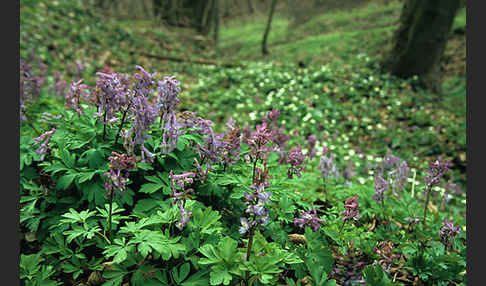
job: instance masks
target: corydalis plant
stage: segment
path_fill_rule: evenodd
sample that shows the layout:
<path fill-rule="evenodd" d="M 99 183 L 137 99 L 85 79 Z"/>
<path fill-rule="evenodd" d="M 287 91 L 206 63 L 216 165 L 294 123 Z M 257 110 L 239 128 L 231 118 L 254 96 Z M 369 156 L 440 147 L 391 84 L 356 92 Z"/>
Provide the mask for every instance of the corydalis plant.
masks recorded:
<path fill-rule="evenodd" d="M 235 121 L 231 119 L 227 124 L 227 128 L 226 133 L 224 139 L 222 143 L 222 150 L 221 155 L 222 159 L 225 169 L 228 164 L 230 166 L 238 162 L 240 155 L 241 135 L 241 131 L 239 127 L 235 127 Z"/>
<path fill-rule="evenodd" d="M 395 196 L 398 196 L 398 192 L 402 191 L 405 185 L 409 175 L 410 169 L 407 164 L 406 161 L 402 161 L 399 157 L 389 154 L 384 157 L 382 162 L 376 166 L 375 170 L 375 174 L 387 179 L 392 183 L 389 183 L 390 188 Z"/>
<path fill-rule="evenodd" d="M 451 250 L 453 249 L 453 245 L 452 241 L 461 231 L 459 227 L 460 226 L 454 226 L 452 222 L 453 221 L 449 221 L 445 218 L 443 222 L 444 226 L 440 229 L 439 233 L 440 239 L 442 243 L 446 248 Z"/>
<path fill-rule="evenodd" d="M 389 241 L 387 242 L 381 242 L 376 246 L 373 249 L 376 254 L 379 255 L 380 259 L 378 262 L 383 269 L 388 273 L 390 272 L 390 268 L 395 262 L 396 261 L 400 259 L 400 254 L 394 253 L 393 254 L 394 247 L 393 242 Z M 375 267 L 376 263 L 376 262 L 372 263 Z"/>
<path fill-rule="evenodd" d="M 181 232 L 182 230 L 189 220 L 190 216 L 192 213 L 187 211 L 185 208 L 186 199 L 189 195 L 189 193 L 193 191 L 191 188 L 185 188 L 193 183 L 193 178 L 195 177 L 195 173 L 191 172 L 185 172 L 178 175 L 174 175 L 171 169 L 169 176 L 172 182 L 171 187 L 171 196 L 174 204 L 176 204 L 179 206 L 180 216 L 179 221 L 175 225 Z M 179 192 L 175 188 L 183 190 Z"/>
<path fill-rule="evenodd" d="M 40 155 L 40 160 L 43 160 L 49 148 L 49 146 L 48 144 L 50 139 L 52 135 L 57 130 L 55 129 L 51 129 L 51 130 L 44 133 L 38 137 L 33 138 L 35 142 L 35 144 L 40 144 L 38 148 L 37 150 L 36 148 L 36 153 Z"/>
<path fill-rule="evenodd" d="M 300 177 L 303 169 L 302 164 L 304 163 L 305 157 L 300 148 L 301 147 L 295 146 L 289 152 L 287 158 L 287 164 L 290 164 L 287 174 L 289 179 L 293 179 L 293 175 L 297 175 L 297 177 Z"/>
<path fill-rule="evenodd" d="M 448 170 L 450 163 L 449 161 L 442 162 L 440 158 L 436 160 L 431 162 L 430 162 L 429 166 L 428 173 L 424 180 L 426 186 L 425 187 L 426 199 L 424 207 L 424 212 L 423 223 L 425 229 L 426 223 L 426 217 L 430 198 L 430 194 L 432 190 L 432 188 L 440 183 L 440 178 L 442 178 Z"/>
<path fill-rule="evenodd" d="M 325 220 L 319 218 L 318 219 L 317 214 L 315 207 L 314 209 L 309 209 L 309 211 L 302 211 L 300 217 L 298 218 L 294 218 L 294 224 L 300 228 L 304 228 L 306 225 L 311 227 L 312 228 L 314 232 L 319 230 L 321 226 L 322 225 L 320 224 L 325 222 Z"/>
<path fill-rule="evenodd" d="M 107 195 L 109 199 L 109 209 L 108 228 L 108 232 L 111 238 L 112 226 L 112 211 L 113 199 L 116 191 L 123 193 L 126 189 L 126 184 L 128 181 L 129 171 L 135 167 L 136 158 L 130 156 L 126 154 L 120 154 L 116 152 L 112 152 L 113 156 L 109 156 L 108 158 L 110 162 L 109 167 L 109 171 L 104 173 L 104 175 L 106 178 L 105 184 L 105 188 Z"/>
<path fill-rule="evenodd" d="M 84 114 L 84 112 L 81 107 L 81 101 L 89 95 L 86 91 L 88 89 L 88 85 L 82 84 L 83 79 L 80 79 L 79 81 L 71 83 L 70 90 L 66 93 L 65 100 L 65 106 L 74 111 L 80 116 L 80 115 Z"/>
<path fill-rule="evenodd" d="M 375 193 L 372 198 L 376 201 L 381 203 L 382 207 L 383 221 L 385 218 L 385 212 L 384 207 L 385 209 L 384 203 L 385 195 L 385 191 L 388 187 L 389 186 L 389 182 L 384 179 L 379 175 L 378 174 L 374 176 L 374 185 Z"/>
<path fill-rule="evenodd" d="M 358 200 L 358 196 L 357 194 L 345 200 L 344 205 L 345 210 L 339 213 L 339 215 L 342 215 L 343 224 L 342 225 L 339 234 L 341 234 L 343 228 L 346 221 L 353 219 L 354 220 L 358 220 L 360 216 L 359 210 L 358 209 L 359 205 Z"/>

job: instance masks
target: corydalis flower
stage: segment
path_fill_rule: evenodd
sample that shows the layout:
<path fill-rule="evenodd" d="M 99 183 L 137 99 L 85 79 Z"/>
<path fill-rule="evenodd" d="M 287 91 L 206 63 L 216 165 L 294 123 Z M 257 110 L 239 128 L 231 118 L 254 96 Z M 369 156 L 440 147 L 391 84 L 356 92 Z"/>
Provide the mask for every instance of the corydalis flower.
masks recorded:
<path fill-rule="evenodd" d="M 65 105 L 79 114 L 84 114 L 84 112 L 81 108 L 80 106 L 81 102 L 81 97 L 87 97 L 88 93 L 85 91 L 89 87 L 84 84 L 82 84 L 83 79 L 80 79 L 79 81 L 71 83 L 70 90 L 66 93 L 65 100 Z"/>
<path fill-rule="evenodd" d="M 392 253 L 392 252 L 394 248 L 393 242 L 390 241 L 386 242 L 381 242 L 376 246 L 374 248 L 374 252 L 379 255 L 381 259 L 378 262 L 386 272 L 390 272 L 390 268 L 394 263 L 394 262 L 400 258 L 400 254 Z M 375 263 L 372 265 L 376 265 L 376 261 Z"/>
<path fill-rule="evenodd" d="M 336 178 L 339 176 L 339 172 L 334 164 L 334 155 L 331 155 L 328 157 L 324 155 L 320 157 L 320 162 L 319 166 L 322 176 L 323 177 L 327 179 L 332 177 Z"/>
<path fill-rule="evenodd" d="M 130 97 L 130 92 L 127 86 L 127 82 L 121 77 L 117 73 L 107 74 L 100 72 L 95 73 L 99 78 L 96 84 L 97 90 L 96 94 L 98 94 L 99 109 L 98 116 L 101 116 L 101 111 L 104 111 L 103 118 L 104 120 L 106 116 L 106 121 L 102 122 L 105 124 L 109 124 L 115 116 L 115 112 L 117 112 L 122 106 L 126 105 Z"/>
<path fill-rule="evenodd" d="M 294 224 L 301 228 L 304 228 L 306 224 L 307 225 L 310 226 L 313 230 L 314 231 L 318 231 L 320 228 L 320 223 L 324 223 L 326 221 L 317 217 L 316 209 L 315 208 L 312 210 L 310 210 L 306 212 L 305 211 L 301 212 L 301 214 L 300 218 L 294 218 Z M 313 213 L 310 212 L 313 211 Z"/>
<path fill-rule="evenodd" d="M 249 138 L 245 138 L 246 143 L 250 146 L 251 150 L 251 154 L 255 161 L 256 160 L 263 159 L 270 149 L 265 145 L 272 139 L 272 133 L 268 128 L 266 123 L 256 126 L 256 131 L 250 134 Z"/>
<path fill-rule="evenodd" d="M 41 145 L 36 149 L 36 153 L 40 155 L 40 160 L 43 160 L 49 148 L 48 144 L 50 139 L 52 135 L 56 130 L 57 129 L 53 129 L 51 130 L 46 132 L 38 137 L 33 138 L 36 143 Z"/>
<path fill-rule="evenodd" d="M 150 126 L 154 123 L 158 114 L 156 108 L 152 106 L 148 103 L 147 97 L 143 96 L 137 96 L 132 99 L 132 110 L 134 118 L 132 122 L 132 126 L 134 135 L 134 143 L 141 145 L 150 137 L 146 135 L 146 131 L 150 130 Z"/>
<path fill-rule="evenodd" d="M 61 79 L 61 74 L 59 71 L 55 71 L 54 74 L 54 85 L 49 89 L 49 93 L 53 94 L 56 97 L 63 97 L 63 96 L 65 93 L 68 86 L 68 85 L 67 81 L 62 78 Z"/>
<path fill-rule="evenodd" d="M 452 251 L 453 245 L 451 240 L 461 232 L 459 226 L 454 226 L 452 222 L 453 221 L 449 221 L 446 219 L 443 220 L 444 227 L 441 228 L 439 232 L 440 239 L 442 243 L 445 247 L 451 249 Z"/>
<path fill-rule="evenodd" d="M 108 196 L 112 195 L 114 190 L 120 191 L 121 192 L 125 191 L 128 180 L 128 172 L 135 167 L 135 157 L 132 157 L 126 154 L 120 154 L 112 151 L 113 156 L 108 157 L 110 162 L 109 167 L 109 171 L 104 173 L 104 176 L 108 178 L 105 182 L 105 189 Z"/>
<path fill-rule="evenodd" d="M 179 208 L 180 214 L 179 220 L 175 225 L 181 232 L 182 230 L 189 220 L 192 213 L 193 212 L 188 212 L 183 206 L 182 204 L 179 204 Z"/>
<path fill-rule="evenodd" d="M 351 219 L 358 220 L 360 215 L 359 213 L 358 206 L 359 208 L 358 199 L 358 195 L 354 195 L 354 196 L 349 198 L 345 200 L 344 205 L 345 211 L 339 213 L 339 215 L 343 215 L 342 221 L 343 220 L 347 220 Z"/>
<path fill-rule="evenodd" d="M 193 177 L 195 177 L 195 173 L 193 172 L 185 172 L 181 174 L 177 175 L 174 175 L 171 169 L 170 174 L 171 175 L 169 175 L 172 181 L 172 184 L 177 187 L 183 189 L 188 185 L 192 184 L 193 182 Z"/>
<path fill-rule="evenodd" d="M 312 134 L 307 137 L 307 141 L 309 153 L 308 155 L 310 159 L 314 158 L 315 157 L 317 152 L 315 149 L 316 144 L 318 139 L 316 135 Z"/>
<path fill-rule="evenodd" d="M 239 161 L 240 155 L 241 133 L 240 128 L 235 127 L 235 121 L 231 119 L 227 124 L 227 130 L 224 139 L 222 143 L 222 150 L 221 155 L 223 164 L 232 165 Z"/>
<path fill-rule="evenodd" d="M 242 226 L 240 229 L 240 233 L 243 234 L 247 231 L 249 227 L 259 225 L 257 224 L 264 225 L 268 222 L 268 212 L 265 208 L 265 206 L 269 201 L 272 194 L 271 192 L 265 192 L 265 185 L 263 184 L 253 185 L 249 187 L 255 191 L 252 193 L 245 192 L 244 197 L 245 203 L 247 206 L 246 212 L 254 219 L 250 221 L 247 218 L 241 219 Z"/>
<path fill-rule="evenodd" d="M 450 162 L 448 161 L 444 162 L 439 159 L 431 162 L 430 161 L 428 173 L 424 180 L 425 184 L 429 186 L 429 189 L 438 184 L 441 177 L 448 171 L 448 167 L 450 166 Z"/>
<path fill-rule="evenodd" d="M 148 96 L 151 91 L 154 84 L 153 77 L 157 74 L 155 73 L 151 74 L 145 71 L 143 67 L 137 65 L 136 68 L 140 71 L 134 75 L 135 83 L 133 89 L 136 97 L 137 96 Z"/>
<path fill-rule="evenodd" d="M 373 199 L 378 202 L 379 201 L 383 201 L 384 199 L 384 191 L 387 189 L 389 182 L 383 179 L 380 175 L 376 175 L 374 178 L 374 180 L 375 186 L 374 184 L 375 194 L 373 195 Z"/>
<path fill-rule="evenodd" d="M 295 146 L 290 150 L 287 159 L 287 163 L 291 165 L 290 166 L 288 170 L 288 178 L 292 179 L 294 174 L 300 177 L 303 169 L 302 165 L 305 159 L 305 157 L 300 148 L 301 147 Z"/>

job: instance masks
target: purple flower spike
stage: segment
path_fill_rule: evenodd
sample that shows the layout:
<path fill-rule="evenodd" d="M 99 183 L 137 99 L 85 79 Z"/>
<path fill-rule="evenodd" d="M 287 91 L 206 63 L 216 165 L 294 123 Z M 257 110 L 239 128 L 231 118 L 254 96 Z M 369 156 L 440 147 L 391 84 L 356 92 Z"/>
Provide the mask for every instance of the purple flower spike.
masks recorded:
<path fill-rule="evenodd" d="M 376 175 L 374 178 L 375 184 L 375 194 L 373 195 L 373 199 L 378 202 L 381 201 L 383 201 L 385 196 L 384 193 L 384 192 L 388 187 L 389 182 L 383 179 L 380 175 Z"/>
<path fill-rule="evenodd" d="M 339 213 L 339 215 L 343 215 L 342 221 L 343 220 L 347 220 L 351 219 L 358 220 L 360 216 L 358 208 L 359 207 L 358 200 L 358 196 L 357 194 L 345 200 L 344 205 L 345 211 Z"/>
<path fill-rule="evenodd" d="M 441 241 L 445 247 L 451 249 L 452 251 L 453 246 L 451 240 L 461 232 L 459 226 L 454 226 L 452 222 L 453 221 L 449 221 L 445 218 L 443 222 L 445 226 L 440 229 L 439 234 Z"/>
<path fill-rule="evenodd" d="M 177 221 L 175 225 L 181 232 L 182 230 L 189 220 L 192 213 L 193 212 L 189 212 L 181 205 L 183 204 L 179 204 L 180 212 L 180 217 L 178 223 Z"/>
<path fill-rule="evenodd" d="M 443 177 L 446 172 L 448 171 L 448 167 L 450 166 L 450 162 L 448 161 L 444 162 L 439 159 L 434 161 L 430 162 L 428 173 L 424 180 L 425 184 L 429 186 L 429 188 L 438 184 L 441 177 Z"/>
<path fill-rule="evenodd" d="M 56 130 L 57 129 L 53 129 L 51 130 L 46 132 L 38 137 L 33 138 L 36 143 L 34 144 L 40 144 L 39 148 L 35 151 L 40 155 L 40 160 L 43 160 L 49 148 L 48 144 L 50 139 L 52 135 Z"/>
<path fill-rule="evenodd" d="M 103 174 L 107 179 L 105 182 L 105 188 L 108 196 L 112 194 L 113 190 L 123 192 L 126 188 L 126 184 L 128 181 L 128 172 L 135 167 L 135 158 L 131 157 L 126 154 L 119 154 L 115 152 L 112 152 L 113 156 L 108 157 L 110 162 L 109 167 L 109 171 Z"/>
<path fill-rule="evenodd" d="M 313 210 L 309 209 L 309 211 L 305 212 L 306 211 L 301 212 L 301 217 L 299 218 L 294 218 L 294 224 L 298 226 L 300 228 L 304 228 L 306 224 L 312 228 L 314 232 L 319 230 L 321 226 L 320 224 L 325 222 L 326 221 L 317 217 L 316 209 L 314 208 Z M 313 213 L 310 212 L 313 211 Z"/>
<path fill-rule="evenodd" d="M 302 165 L 305 159 L 305 157 L 302 152 L 301 148 L 296 146 L 297 147 L 294 147 L 290 150 L 288 155 L 287 162 L 290 166 L 288 170 L 288 178 L 292 179 L 294 174 L 300 177 L 303 169 Z"/>

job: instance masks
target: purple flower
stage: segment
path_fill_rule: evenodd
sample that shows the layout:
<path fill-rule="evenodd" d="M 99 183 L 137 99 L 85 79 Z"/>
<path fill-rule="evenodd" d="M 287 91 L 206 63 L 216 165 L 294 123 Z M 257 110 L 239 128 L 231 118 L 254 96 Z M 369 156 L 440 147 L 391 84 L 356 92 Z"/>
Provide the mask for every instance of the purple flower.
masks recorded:
<path fill-rule="evenodd" d="M 150 126 L 154 123 L 158 114 L 156 108 L 152 106 L 148 103 L 147 97 L 143 96 L 136 96 L 132 99 L 132 103 L 131 107 L 134 118 L 132 122 L 132 126 L 134 137 L 134 143 L 142 145 L 150 137 L 145 133 L 150 130 Z"/>
<path fill-rule="evenodd" d="M 290 166 L 288 170 L 288 179 L 292 179 L 294 174 L 300 177 L 303 169 L 302 165 L 305 159 L 305 156 L 304 156 L 300 147 L 296 146 L 290 150 L 288 155 L 287 162 Z"/>
<path fill-rule="evenodd" d="M 51 93 L 56 97 L 63 97 L 65 93 L 68 86 L 68 85 L 67 81 L 61 78 L 61 74 L 59 71 L 55 71 L 54 74 L 54 86 L 49 89 L 49 93 Z"/>
<path fill-rule="evenodd" d="M 243 226 L 240 230 L 240 233 L 245 233 L 248 229 L 249 226 L 252 226 L 257 224 L 264 225 L 268 222 L 268 212 L 265 208 L 265 206 L 270 200 L 271 195 L 272 197 L 272 192 L 265 192 L 265 185 L 262 183 L 250 186 L 250 190 L 251 189 L 255 191 L 253 193 L 245 192 L 244 197 L 245 203 L 247 207 L 245 212 L 249 214 L 253 219 L 249 224 L 247 218 L 241 218 Z"/>
<path fill-rule="evenodd" d="M 317 137 L 316 135 L 312 134 L 307 137 L 307 141 L 309 153 L 308 155 L 310 159 L 314 158 L 316 155 L 317 151 L 315 150 L 315 146 L 318 138 Z"/>
<path fill-rule="evenodd" d="M 266 145 L 272 138 L 272 132 L 268 128 L 266 123 L 256 126 L 256 131 L 250 134 L 249 138 L 245 138 L 245 142 L 250 146 L 251 150 L 251 154 L 254 160 L 258 160 L 263 159 L 267 155 L 270 150 Z"/>
<path fill-rule="evenodd" d="M 400 254 L 398 254 L 392 253 L 392 252 L 394 248 L 393 242 L 390 241 L 386 242 L 381 242 L 376 246 L 374 248 L 374 252 L 379 255 L 381 259 L 378 262 L 383 269 L 387 272 L 389 272 L 391 267 L 395 262 L 397 260 L 400 258 Z M 376 262 L 372 264 L 375 266 Z"/>
<path fill-rule="evenodd" d="M 195 173 L 193 172 L 185 172 L 181 174 L 177 175 L 174 175 L 171 169 L 170 174 L 171 175 L 169 175 L 172 181 L 172 184 L 178 187 L 179 188 L 183 189 L 187 186 L 185 185 L 189 185 L 193 183 L 193 177 L 195 177 Z"/>
<path fill-rule="evenodd" d="M 40 145 L 36 151 L 40 156 L 40 160 L 43 160 L 49 148 L 48 144 L 50 139 L 52 135 L 56 130 L 57 129 L 53 129 L 44 133 L 38 137 L 33 138 L 35 142 L 35 144 L 40 144 Z"/>
<path fill-rule="evenodd" d="M 420 220 L 418 217 L 413 218 L 409 217 L 405 218 L 404 220 L 413 225 L 416 224 L 418 224 Z"/>
<path fill-rule="evenodd" d="M 440 159 L 430 162 L 429 167 L 428 173 L 424 180 L 426 185 L 428 185 L 429 189 L 438 184 L 441 177 L 448 171 L 448 167 L 450 166 L 450 162 L 448 161 L 443 161 L 439 158 Z"/>
<path fill-rule="evenodd" d="M 339 215 L 343 215 L 342 221 L 343 220 L 347 220 L 351 219 L 358 220 L 360 216 L 358 208 L 359 207 L 358 200 L 358 196 L 357 194 L 345 200 L 344 205 L 345 211 L 339 213 Z"/>
<path fill-rule="evenodd" d="M 55 116 L 47 112 L 45 112 L 41 114 L 41 118 L 38 121 L 41 123 L 45 123 L 49 125 L 56 125 L 52 123 L 54 122 L 54 121 L 61 118 L 62 116 L 63 115 L 59 115 Z"/>
<path fill-rule="evenodd" d="M 271 109 L 273 110 L 264 115 L 263 119 L 262 117 L 262 122 L 263 122 L 270 125 L 271 124 L 276 124 L 277 119 L 280 114 L 280 110 L 278 109 Z"/>
<path fill-rule="evenodd" d="M 104 173 L 104 176 L 108 178 L 105 182 L 105 188 L 108 196 L 110 196 L 114 190 L 122 192 L 126 190 L 126 184 L 128 181 L 128 172 L 135 167 L 135 157 L 130 156 L 127 154 L 119 154 L 115 152 L 112 152 L 113 156 L 109 156 L 108 158 L 110 162 L 109 167 L 109 171 Z"/>
<path fill-rule="evenodd" d="M 175 225 L 181 232 L 182 230 L 189 220 L 192 213 L 193 212 L 189 212 L 185 209 L 184 208 L 182 204 L 179 204 L 180 214 L 179 220 Z"/>
<path fill-rule="evenodd" d="M 222 143 L 222 150 L 221 155 L 223 164 L 232 165 L 239 161 L 240 155 L 241 133 L 240 128 L 235 127 L 235 121 L 231 119 L 227 124 L 227 130 L 224 139 Z"/>
<path fill-rule="evenodd" d="M 198 160 L 196 159 L 198 158 L 194 158 L 195 163 L 194 164 L 196 168 L 196 173 L 195 171 L 196 176 L 200 181 L 201 182 L 205 182 L 205 181 L 208 177 L 209 171 L 212 170 L 213 170 L 210 165 L 209 162 L 206 162 L 206 168 L 204 168 L 200 165 Z"/>
<path fill-rule="evenodd" d="M 443 222 L 445 226 L 441 228 L 439 232 L 440 239 L 442 243 L 445 247 L 451 249 L 452 251 L 453 246 L 451 240 L 461 232 L 459 226 L 454 226 L 451 220 L 450 222 L 446 219 L 445 218 Z"/>
<path fill-rule="evenodd" d="M 109 124 L 115 116 L 115 113 L 120 110 L 121 107 L 127 105 L 132 95 L 128 87 L 126 82 L 123 77 L 115 73 L 107 74 L 100 72 L 95 73 L 99 78 L 96 84 L 97 89 L 96 93 L 98 96 L 99 109 L 98 116 L 106 116 L 106 121 L 102 122 L 105 124 Z"/>
<path fill-rule="evenodd" d="M 313 210 L 309 209 L 309 211 L 305 212 L 306 211 L 301 212 L 301 214 L 300 218 L 294 218 L 294 224 L 298 226 L 300 228 L 304 228 L 305 224 L 306 225 L 310 226 L 313 230 L 314 232 L 319 230 L 321 225 L 320 224 L 320 223 L 324 223 L 326 221 L 317 217 L 316 209 L 314 208 Z M 310 212 L 313 211 L 313 213 Z"/>
<path fill-rule="evenodd" d="M 243 217 L 241 219 L 240 217 L 241 226 L 239 230 L 240 235 L 241 234 L 244 234 L 249 230 L 250 226 L 251 223 L 249 222 L 247 218 Z"/>
<path fill-rule="evenodd" d="M 144 97 L 148 96 L 151 91 L 154 84 L 153 77 L 157 74 L 155 73 L 151 74 L 147 72 L 143 69 L 143 67 L 137 65 L 136 68 L 140 71 L 134 75 L 135 83 L 133 89 L 136 97 L 137 96 L 144 96 Z"/>
<path fill-rule="evenodd" d="M 375 194 L 373 195 L 373 199 L 378 202 L 379 201 L 383 201 L 385 196 L 384 193 L 384 192 L 388 187 L 389 182 L 385 180 L 379 175 L 375 175 L 374 179 L 375 187 L 374 185 L 375 190 Z"/>
<path fill-rule="evenodd" d="M 336 178 L 339 176 L 339 172 L 334 164 L 334 155 L 331 155 L 328 157 L 324 155 L 320 157 L 320 162 L 319 166 L 322 176 L 323 177 L 327 179 L 332 177 Z"/>
<path fill-rule="evenodd" d="M 162 119 L 164 123 L 165 123 L 162 128 L 164 130 L 162 138 L 162 143 L 161 148 L 163 154 L 167 154 L 176 148 L 179 136 L 182 135 L 182 131 L 179 130 L 179 126 L 177 124 L 177 118 L 175 112 L 168 113 L 164 114 L 163 115 Z"/>
<path fill-rule="evenodd" d="M 84 84 L 82 84 L 83 79 L 80 79 L 79 81 L 71 83 L 70 90 L 66 93 L 65 100 L 65 106 L 73 110 L 79 114 L 84 114 L 84 112 L 81 108 L 80 106 L 82 98 L 82 97 L 85 98 L 89 95 L 86 91 L 82 91 L 88 89 L 88 87 Z"/>
<path fill-rule="evenodd" d="M 410 169 L 405 161 L 402 161 L 396 168 L 396 169 L 391 172 L 390 172 L 393 176 L 393 187 L 394 193 L 396 196 L 396 191 L 397 191 L 401 192 L 403 189 L 407 181 L 410 171 Z"/>

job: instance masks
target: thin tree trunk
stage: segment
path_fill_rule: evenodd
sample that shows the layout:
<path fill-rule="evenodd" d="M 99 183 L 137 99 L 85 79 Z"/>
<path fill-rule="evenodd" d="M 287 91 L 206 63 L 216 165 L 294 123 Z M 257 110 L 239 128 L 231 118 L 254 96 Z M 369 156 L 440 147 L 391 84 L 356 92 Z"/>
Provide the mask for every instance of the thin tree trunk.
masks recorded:
<path fill-rule="evenodd" d="M 423 86 L 435 92 L 441 92 L 440 59 L 444 52 L 451 27 L 457 10 L 459 6 L 459 0 L 407 0 L 404 5 L 400 19 L 401 24 L 395 35 L 393 49 L 384 63 L 384 67 L 394 75 L 405 78 L 416 75 L 420 77 L 420 81 Z"/>
<path fill-rule="evenodd" d="M 249 13 L 252 14 L 254 13 L 254 10 L 251 0 L 247 0 L 248 3 Z"/>
<path fill-rule="evenodd" d="M 266 27 L 262 43 L 262 51 L 263 55 L 267 55 L 268 53 L 267 44 L 267 40 L 270 29 L 273 16 L 277 0 L 272 0 L 269 16 Z"/>
<path fill-rule="evenodd" d="M 204 11 L 202 16 L 201 27 L 201 33 L 204 35 L 208 35 L 209 31 L 209 27 L 208 18 L 210 18 L 211 9 L 213 4 L 213 0 L 208 0 L 205 6 L 204 7 Z"/>
<path fill-rule="evenodd" d="M 214 22 L 214 32 L 213 36 L 214 42 L 216 46 L 218 45 L 219 35 L 219 31 L 220 27 L 219 23 L 220 21 L 219 4 L 219 0 L 214 0 L 214 5 L 213 10 L 214 10 L 213 14 Z"/>

